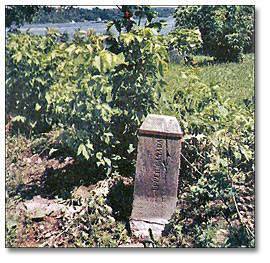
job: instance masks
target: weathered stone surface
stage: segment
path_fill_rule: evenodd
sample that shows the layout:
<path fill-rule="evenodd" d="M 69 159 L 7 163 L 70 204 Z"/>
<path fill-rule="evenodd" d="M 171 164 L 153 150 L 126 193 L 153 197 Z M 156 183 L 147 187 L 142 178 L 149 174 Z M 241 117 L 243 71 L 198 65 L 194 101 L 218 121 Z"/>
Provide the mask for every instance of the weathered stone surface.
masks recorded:
<path fill-rule="evenodd" d="M 46 216 L 57 216 L 63 213 L 64 209 L 64 204 L 58 203 L 57 200 L 51 200 L 45 199 L 40 196 L 35 196 L 32 200 L 28 200 L 24 202 L 22 206 L 22 210 L 28 217 L 33 218 L 42 218 Z"/>
<path fill-rule="evenodd" d="M 123 244 L 117 247 L 122 248 L 144 248 L 144 245 L 141 243 L 132 243 L 128 244 Z"/>
<path fill-rule="evenodd" d="M 169 50 L 168 55 L 171 63 L 172 62 L 178 64 L 182 62 L 184 58 L 185 57 L 181 55 L 177 49 L 174 49 L 170 51 Z"/>
<path fill-rule="evenodd" d="M 180 164 L 180 139 L 183 135 L 176 117 L 149 114 L 139 130 L 139 139 L 134 192 L 133 208 L 130 222 L 131 228 L 136 236 L 148 237 L 149 233 L 148 229 L 151 228 L 155 237 L 160 236 L 176 207 L 177 197 L 178 179 Z"/>

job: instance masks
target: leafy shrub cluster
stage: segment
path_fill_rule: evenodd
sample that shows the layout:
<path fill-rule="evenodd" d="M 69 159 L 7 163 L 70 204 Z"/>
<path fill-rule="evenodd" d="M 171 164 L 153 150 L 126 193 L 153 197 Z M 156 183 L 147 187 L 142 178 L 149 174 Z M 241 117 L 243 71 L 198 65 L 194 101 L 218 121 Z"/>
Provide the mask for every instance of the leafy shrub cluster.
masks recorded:
<path fill-rule="evenodd" d="M 222 62 L 229 61 L 239 61 L 242 59 L 243 53 L 252 50 L 254 43 L 254 6 L 222 6 L 218 5 L 212 6 L 205 5 L 203 6 L 179 6 L 176 10 L 174 16 L 176 19 L 176 28 L 180 29 L 185 28 L 192 29 L 199 28 L 202 35 L 204 52 L 209 55 L 216 57 L 217 60 Z"/>
<path fill-rule="evenodd" d="M 168 50 L 174 49 L 174 48 L 178 49 L 179 53 L 186 56 L 195 55 L 200 48 L 202 47 L 203 41 L 199 29 L 178 28 L 169 33 L 168 35 L 164 37 L 165 42 L 167 45 Z"/>
<path fill-rule="evenodd" d="M 73 188 L 84 183 L 95 183 L 107 175 L 113 176 L 115 170 L 128 177 L 133 174 L 136 144 L 136 132 L 144 117 L 155 107 L 160 95 L 157 87 L 163 84 L 161 77 L 166 69 L 166 50 L 150 21 L 155 13 L 148 18 L 148 28 L 133 27 L 130 17 L 121 19 L 118 25 L 123 28 L 117 37 L 110 35 L 95 35 L 92 30 L 85 32 L 78 32 L 71 42 L 67 42 L 66 36 L 50 29 L 45 36 L 33 36 L 28 33 L 9 34 L 6 45 L 6 131 L 9 136 L 21 134 L 34 138 L 38 149 L 31 149 L 33 157 L 30 152 L 13 154 L 9 150 L 10 158 L 8 173 L 9 180 L 7 195 L 11 198 L 29 198 L 39 194 L 43 196 L 69 198 Z M 79 207 L 80 212 L 70 217 L 65 217 L 58 222 L 60 231 L 41 246 L 64 246 L 68 241 L 70 246 L 117 246 L 126 235 L 123 224 L 114 221 L 111 215 L 120 220 L 127 221 L 131 208 L 121 203 L 123 196 L 130 196 L 126 200 L 130 207 L 132 201 L 131 188 L 125 186 L 122 180 L 114 182 L 107 196 L 93 194 L 86 200 L 70 199 L 70 210 L 74 211 Z M 7 230 L 13 232 L 10 237 L 21 231 L 27 235 L 39 225 L 28 220 L 30 232 L 26 229 L 14 228 Z M 33 237 L 44 241 L 47 237 L 39 228 Z M 149 8 L 139 8 L 143 17 Z M 46 220 L 54 220 L 49 218 L 41 218 L 40 228 Z M 42 140 L 48 135 L 52 142 Z M 27 154 L 25 160 L 15 160 Z M 121 195 L 124 190 L 129 192 Z M 24 171 L 24 177 L 19 173 Z M 86 174 L 82 178 L 83 170 Z"/>
<path fill-rule="evenodd" d="M 74 37 L 73 42 L 66 42 L 62 40 L 63 35 L 52 30 L 48 32 L 46 36 L 32 36 L 28 34 L 11 34 L 7 40 L 6 51 L 6 111 L 15 128 L 20 129 L 21 132 L 33 134 L 48 131 L 54 127 L 61 128 L 61 133 L 58 140 L 59 144 L 73 151 L 74 155 L 80 155 L 91 162 L 90 166 L 99 169 L 100 174 L 109 174 L 118 167 L 123 167 L 124 170 L 129 171 L 134 157 L 134 150 L 136 146 L 136 138 L 135 133 L 145 115 L 153 108 L 158 97 L 155 87 L 159 82 L 160 77 L 166 68 L 166 51 L 153 28 L 138 28 L 130 32 L 123 32 L 116 38 L 103 35 L 96 35 L 91 31 L 84 33 L 79 33 Z"/>

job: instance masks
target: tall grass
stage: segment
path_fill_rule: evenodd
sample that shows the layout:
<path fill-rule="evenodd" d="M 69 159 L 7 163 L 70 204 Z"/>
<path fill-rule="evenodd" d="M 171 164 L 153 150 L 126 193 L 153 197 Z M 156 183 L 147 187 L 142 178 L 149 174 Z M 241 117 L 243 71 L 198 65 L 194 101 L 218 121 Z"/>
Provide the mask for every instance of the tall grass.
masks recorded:
<path fill-rule="evenodd" d="M 179 183 L 179 206 L 176 213 L 171 222 L 173 226 L 170 239 L 161 245 L 197 247 L 254 247 L 255 208 L 254 197 L 254 146 L 255 142 L 254 125 L 254 110 L 255 106 L 254 95 L 254 55 L 247 55 L 242 63 L 215 64 L 198 67 L 170 64 L 166 78 L 167 86 L 161 91 L 162 95 L 156 113 L 169 115 L 177 117 L 184 133 L 182 141 L 181 164 Z M 178 242 L 171 242 L 172 238 Z"/>
<path fill-rule="evenodd" d="M 200 67 L 196 66 L 189 66 L 182 64 L 184 63 L 178 64 L 170 63 L 168 69 L 165 79 L 167 83 L 163 92 L 164 97 L 162 101 L 160 101 L 160 106 L 156 113 L 172 115 L 171 108 L 168 108 L 167 102 L 172 100 L 175 93 L 187 84 L 187 82 L 183 80 L 183 75 L 188 71 L 194 72 L 200 82 L 210 86 L 219 86 L 220 88 L 219 92 L 224 98 L 229 100 L 230 102 L 238 104 L 240 107 L 246 104 L 250 105 L 250 112 L 254 112 L 255 88 L 255 71 L 254 54 L 246 54 L 242 63 L 226 63 L 205 65 Z"/>
<path fill-rule="evenodd" d="M 240 102 L 246 98 L 252 99 L 254 95 L 254 87 L 255 83 L 254 76 L 254 54 L 247 54 L 242 63 L 226 63 L 207 65 L 200 67 L 185 66 L 184 64 L 177 65 L 175 64 L 169 64 L 169 71 L 166 80 L 168 84 L 168 87 L 173 88 L 174 86 L 179 84 L 179 77 L 181 72 L 194 68 L 196 73 L 201 81 L 206 84 L 211 86 L 218 85 L 223 87 L 223 93 L 225 94 L 234 101 Z"/>

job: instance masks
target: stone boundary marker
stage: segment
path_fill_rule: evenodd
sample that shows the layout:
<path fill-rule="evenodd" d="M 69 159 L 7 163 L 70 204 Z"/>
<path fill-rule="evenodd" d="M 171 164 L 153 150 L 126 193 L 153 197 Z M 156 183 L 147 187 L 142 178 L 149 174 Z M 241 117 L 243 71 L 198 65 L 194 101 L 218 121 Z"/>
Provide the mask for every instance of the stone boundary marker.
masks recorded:
<path fill-rule="evenodd" d="M 176 207 L 177 198 L 178 182 L 180 163 L 180 140 L 183 135 L 179 123 L 175 117 L 149 114 L 139 129 L 138 134 L 139 139 L 136 169 L 136 173 L 134 187 L 134 196 L 132 213 L 130 219 L 130 223 L 131 229 L 135 236 L 142 238 L 149 238 L 149 227 L 152 231 L 154 238 L 161 236 L 163 230 L 168 222 Z"/>

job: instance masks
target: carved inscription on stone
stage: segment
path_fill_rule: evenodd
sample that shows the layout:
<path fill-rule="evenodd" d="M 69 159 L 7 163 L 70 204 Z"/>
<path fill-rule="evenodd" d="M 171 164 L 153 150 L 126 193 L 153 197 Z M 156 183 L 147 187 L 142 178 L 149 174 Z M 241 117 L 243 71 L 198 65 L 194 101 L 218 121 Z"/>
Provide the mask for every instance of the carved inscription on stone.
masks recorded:
<path fill-rule="evenodd" d="M 155 115 L 148 115 L 145 121 L 139 129 L 139 139 L 134 190 L 134 197 L 132 213 L 130 223 L 134 233 L 138 236 L 149 236 L 148 228 L 152 229 L 154 236 L 160 236 L 161 233 L 176 207 L 178 179 L 180 164 L 180 140 L 182 133 L 176 118 L 167 116 Z"/>
<path fill-rule="evenodd" d="M 153 190 L 155 191 L 159 190 L 160 171 L 160 168 L 162 159 L 162 139 L 157 139 L 157 143 L 156 150 L 154 167 L 153 184 Z"/>

